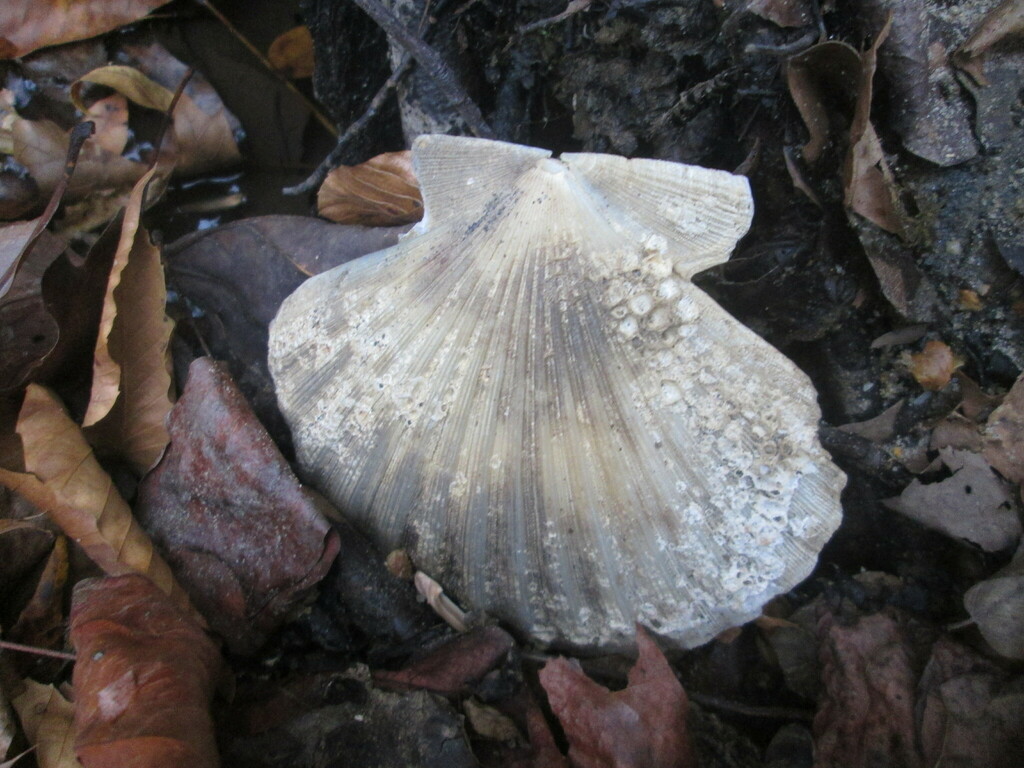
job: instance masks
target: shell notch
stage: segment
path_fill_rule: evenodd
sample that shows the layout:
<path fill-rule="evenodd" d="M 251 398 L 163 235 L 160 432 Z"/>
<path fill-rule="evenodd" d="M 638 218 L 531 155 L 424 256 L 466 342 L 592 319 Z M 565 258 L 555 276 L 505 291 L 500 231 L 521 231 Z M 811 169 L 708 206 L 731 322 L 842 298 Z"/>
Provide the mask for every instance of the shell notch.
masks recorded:
<path fill-rule="evenodd" d="M 636 620 L 688 647 L 757 616 L 766 601 L 805 578 L 840 519 L 839 494 L 846 480 L 819 446 L 816 431 L 820 416 L 811 382 L 789 360 L 735 320 L 690 282 L 692 274 L 724 260 L 751 223 L 752 204 L 747 180 L 724 172 L 664 162 L 591 154 L 566 154 L 556 161 L 544 150 L 469 138 L 426 136 L 412 150 L 428 216 L 402 243 L 310 279 L 284 303 L 271 329 L 270 362 L 282 411 L 292 427 L 301 465 L 310 479 L 385 549 L 407 547 L 415 562 L 470 607 L 491 612 L 537 640 L 584 649 L 629 648 Z"/>

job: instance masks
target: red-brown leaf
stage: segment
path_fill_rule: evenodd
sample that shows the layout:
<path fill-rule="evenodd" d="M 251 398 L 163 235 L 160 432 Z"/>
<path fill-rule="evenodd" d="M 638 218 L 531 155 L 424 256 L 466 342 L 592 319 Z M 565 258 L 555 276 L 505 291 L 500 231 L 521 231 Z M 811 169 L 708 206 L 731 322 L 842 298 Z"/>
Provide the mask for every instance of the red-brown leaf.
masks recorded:
<path fill-rule="evenodd" d="M 540 680 L 547 693 L 551 707 L 561 723 L 570 746 L 569 759 L 573 768 L 687 768 L 694 765 L 687 724 L 688 700 L 684 690 L 658 647 L 642 628 L 638 627 L 637 636 L 639 659 L 629 673 L 627 686 L 623 691 L 612 692 L 588 678 L 575 661 L 559 658 L 549 662 L 540 672 Z"/>
<path fill-rule="evenodd" d="M 338 550 L 338 539 L 321 514 L 321 498 L 301 486 L 223 366 L 205 357 L 193 362 L 186 388 L 167 421 L 172 440 L 163 458 L 140 486 L 137 514 L 144 527 L 158 541 L 195 604 L 236 653 L 254 651 L 326 573 Z"/>
<path fill-rule="evenodd" d="M 190 616 L 177 607 L 144 576 L 128 576 L 84 580 L 75 587 L 70 620 L 70 636 L 78 656 L 74 671 L 76 751 L 85 768 L 181 768 L 215 768 L 219 764 L 209 707 L 221 665 L 219 650 Z"/>

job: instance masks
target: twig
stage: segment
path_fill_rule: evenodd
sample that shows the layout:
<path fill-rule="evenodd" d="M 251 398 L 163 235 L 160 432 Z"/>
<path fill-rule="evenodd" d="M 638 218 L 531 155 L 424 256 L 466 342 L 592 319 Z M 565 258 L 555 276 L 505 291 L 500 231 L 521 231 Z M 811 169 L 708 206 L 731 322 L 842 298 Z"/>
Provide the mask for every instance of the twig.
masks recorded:
<path fill-rule="evenodd" d="M 704 103 L 709 98 L 725 89 L 739 70 L 735 67 L 730 67 L 680 93 L 675 104 L 668 110 L 656 119 L 648 132 L 649 137 L 662 130 L 670 119 L 681 114 L 688 114 Z"/>
<path fill-rule="evenodd" d="M 75 654 L 58 651 L 21 644 L 8 641 L 4 641 L 0 640 L 0 649 L 26 653 L 74 662 L 77 658 Z"/>
<path fill-rule="evenodd" d="M 320 186 L 332 168 L 340 162 L 345 148 L 352 139 L 361 132 L 380 109 L 391 92 L 396 87 L 407 72 L 412 62 L 411 56 L 406 55 L 400 64 L 376 93 L 364 112 L 356 121 L 352 123 L 338 139 L 334 147 L 313 172 L 300 184 L 282 189 L 283 194 L 288 195 L 304 194 Z"/>
<path fill-rule="evenodd" d="M 333 136 L 338 136 L 338 129 L 319 109 L 316 104 L 311 101 L 282 73 L 273 67 L 267 58 L 222 14 L 207 0 L 194 0 L 205 8 L 260 61 L 284 86 L 305 103 L 316 120 Z"/>
<path fill-rule="evenodd" d="M 417 571 L 414 576 L 414 583 L 417 590 L 426 600 L 428 604 L 435 612 L 440 617 L 458 632 L 467 632 L 467 614 L 463 611 L 449 598 L 445 595 L 442 587 L 437 582 L 422 571 Z"/>
<path fill-rule="evenodd" d="M 788 720 L 799 720 L 808 721 L 813 720 L 813 712 L 803 708 L 750 705 L 745 703 L 728 700 L 713 696 L 687 691 L 687 697 L 704 707 L 755 717 Z"/>
<path fill-rule="evenodd" d="M 494 133 L 485 121 L 478 107 L 459 84 L 454 73 L 437 52 L 408 30 L 397 17 L 377 0 L 351 0 L 366 13 L 419 64 L 449 100 L 459 115 L 475 135 L 482 138 L 494 138 Z"/>
<path fill-rule="evenodd" d="M 537 30 L 551 26 L 564 20 L 588 8 L 592 4 L 592 0 L 569 0 L 565 9 L 561 12 L 553 16 L 538 20 L 524 25 L 519 28 L 516 33 L 517 36 L 523 36 Z"/>

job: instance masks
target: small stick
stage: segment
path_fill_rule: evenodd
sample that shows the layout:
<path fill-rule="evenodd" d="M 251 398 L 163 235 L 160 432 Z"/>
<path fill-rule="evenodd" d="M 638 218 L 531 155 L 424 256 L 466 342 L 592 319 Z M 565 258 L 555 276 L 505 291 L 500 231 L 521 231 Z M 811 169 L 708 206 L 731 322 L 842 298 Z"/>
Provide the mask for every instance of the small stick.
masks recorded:
<path fill-rule="evenodd" d="M 494 132 L 484 120 L 479 108 L 470 98 L 458 82 L 454 73 L 437 52 L 430 47 L 421 39 L 407 30 L 395 14 L 386 8 L 377 0 L 351 0 L 368 15 L 392 38 L 405 49 L 435 82 L 473 133 L 480 138 L 494 138 Z"/>
<path fill-rule="evenodd" d="M 422 571 L 417 571 L 414 576 L 414 583 L 417 590 L 426 600 L 428 604 L 435 612 L 439 616 L 458 632 L 467 632 L 467 614 L 463 611 L 449 598 L 445 594 L 439 583 Z"/>
<path fill-rule="evenodd" d="M 47 649 L 6 641 L 0 640 L 0 649 L 26 653 L 74 662 L 77 658 L 75 654 Z"/>
<path fill-rule="evenodd" d="M 592 4 L 592 0 L 569 0 L 565 9 L 561 12 L 553 16 L 538 20 L 524 25 L 519 28 L 516 33 L 519 37 L 543 28 L 556 24 L 588 8 Z"/>
<path fill-rule="evenodd" d="M 334 147 L 313 172 L 300 184 L 282 189 L 283 194 L 290 195 L 304 194 L 320 186 L 332 168 L 340 162 L 344 149 L 353 138 L 366 127 L 369 122 L 378 112 L 391 92 L 399 83 L 410 67 L 412 60 L 407 54 L 392 74 L 379 89 L 362 115 L 346 129 L 338 139 Z"/>
<path fill-rule="evenodd" d="M 315 104 L 299 91 L 291 81 L 274 67 L 264 55 L 222 14 L 207 0 L 196 0 L 197 3 L 207 9 L 233 35 L 289 90 L 303 101 L 311 111 L 315 119 L 323 125 L 333 137 L 338 135 L 338 129 L 318 108 Z"/>
<path fill-rule="evenodd" d="M 789 720 L 797 720 L 808 721 L 813 720 L 814 715 L 812 711 L 805 709 L 793 707 L 782 707 L 754 705 L 728 700 L 713 696 L 687 691 L 687 697 L 704 707 L 754 717 Z"/>

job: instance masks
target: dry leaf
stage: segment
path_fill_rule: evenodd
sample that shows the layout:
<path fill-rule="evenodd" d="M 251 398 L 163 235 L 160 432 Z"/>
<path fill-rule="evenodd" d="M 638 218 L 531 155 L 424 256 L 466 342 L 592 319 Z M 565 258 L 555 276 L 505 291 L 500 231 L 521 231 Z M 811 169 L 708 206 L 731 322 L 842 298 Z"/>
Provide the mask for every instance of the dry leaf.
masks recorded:
<path fill-rule="evenodd" d="M 95 458 L 79 427 L 69 417 L 60 403 L 50 391 L 37 385 L 29 385 L 16 427 L 23 444 L 25 473 L 0 468 L 0 483 L 21 494 L 46 513 L 108 574 L 121 574 L 133 571 L 146 574 L 179 605 L 188 606 L 188 599 L 175 581 L 167 565 L 154 550 L 151 542 L 132 516 L 129 508 Z"/>
<path fill-rule="evenodd" d="M 267 57 L 274 69 L 281 71 L 288 77 L 294 79 L 307 78 L 313 75 L 315 63 L 314 59 L 313 40 L 308 27 L 303 24 L 283 33 L 272 42 L 268 51 Z"/>
<path fill-rule="evenodd" d="M 120 155 L 126 147 L 130 133 L 128 125 L 128 103 L 124 96 L 116 93 L 105 98 L 97 100 L 84 110 L 86 119 L 94 123 L 95 129 L 93 140 L 105 150 L 114 155 Z"/>
<path fill-rule="evenodd" d="M 1019 768 L 1024 750 L 1024 700 L 1020 677 L 1013 678 L 998 666 L 964 646 L 942 637 L 933 647 L 931 657 L 924 669 L 918 688 L 917 710 L 920 742 L 926 768 Z"/>
<path fill-rule="evenodd" d="M 70 637 L 77 655 L 73 679 L 75 690 L 75 749 L 85 768 L 122 768 L 129 765 L 150 768 L 216 768 L 219 764 L 209 707 L 222 663 L 219 651 L 196 622 L 144 576 L 132 575 L 83 580 L 75 586 L 70 619 Z"/>
<path fill-rule="evenodd" d="M 966 71 L 981 85 L 988 84 L 983 72 L 983 57 L 992 47 L 1007 37 L 1021 34 L 1024 30 L 1024 0 L 1005 0 L 989 12 L 972 35 L 955 53 L 954 60 L 960 67 Z"/>
<path fill-rule="evenodd" d="M 470 725 L 476 733 L 485 738 L 498 741 L 511 742 L 518 742 L 522 740 L 522 736 L 513 721 L 495 708 L 484 704 L 473 698 L 469 698 L 463 704 L 463 708 Z"/>
<path fill-rule="evenodd" d="M 1002 656 L 1019 660 L 1024 658 L 1024 544 L 1018 548 L 1012 562 L 991 577 L 971 587 L 964 595 L 965 607 L 988 643 Z"/>
<path fill-rule="evenodd" d="M 954 372 L 962 363 L 953 352 L 951 348 L 941 341 L 934 340 L 927 342 L 922 352 L 911 355 L 910 371 L 919 384 L 925 389 L 936 391 L 943 389 L 949 382 Z"/>
<path fill-rule="evenodd" d="M 939 451 L 942 462 L 952 475 L 942 480 L 925 484 L 915 478 L 898 497 L 884 501 L 884 505 L 951 537 L 968 540 L 988 551 L 1000 551 L 1015 545 L 1021 534 L 1021 525 L 1010 488 L 1004 481 L 997 477 L 983 457 L 975 453 L 944 447 Z"/>
<path fill-rule="evenodd" d="M 198 607 L 236 653 L 253 652 L 303 600 L 308 592 L 326 573 L 339 549 L 338 537 L 320 513 L 326 501 L 301 486 L 223 366 L 205 357 L 193 362 L 183 394 L 167 419 L 171 442 L 162 460 L 141 484 L 136 509 L 139 519 L 165 552 Z"/>
<path fill-rule="evenodd" d="M 901 399 L 880 414 L 868 420 L 840 425 L 838 429 L 851 434 L 857 435 L 876 443 L 885 443 L 894 437 L 896 433 L 896 421 L 906 401 Z"/>
<path fill-rule="evenodd" d="M 815 13 L 808 0 L 747 0 L 746 8 L 755 14 L 772 22 L 781 27 L 799 27 L 814 23 Z"/>
<path fill-rule="evenodd" d="M 514 646 L 514 642 L 510 635 L 496 626 L 474 629 L 457 636 L 434 649 L 426 656 L 399 670 L 381 670 L 374 672 L 373 680 L 376 685 L 397 690 L 425 689 L 449 696 L 467 694 L 472 683 L 477 682 L 504 659 Z"/>
<path fill-rule="evenodd" d="M 831 613 L 825 613 L 818 624 L 823 690 L 814 720 L 815 768 L 871 768 L 875 766 L 900 766 L 904 768 L 924 768 L 916 748 L 914 720 L 914 697 L 915 679 L 908 642 L 900 628 L 892 618 L 882 614 L 861 617 L 851 626 L 842 626 Z"/>
<path fill-rule="evenodd" d="M 111 89 L 143 107 L 162 112 L 169 110 L 173 101 L 173 92 L 152 80 L 135 68 L 123 65 L 107 65 L 93 70 L 82 76 L 71 85 L 70 98 L 75 107 L 84 113 L 88 110 L 82 100 L 82 92 L 86 83 L 101 85 Z"/>
<path fill-rule="evenodd" d="M 153 168 L 136 184 L 124 214 L 120 237 L 107 285 L 94 355 L 93 384 L 83 426 L 88 427 L 87 437 L 98 450 L 113 454 L 130 465 L 140 477 L 157 463 L 169 439 L 164 420 L 170 411 L 172 383 L 168 350 L 173 324 L 165 315 L 166 291 L 159 251 L 150 241 L 148 233 L 139 223 L 147 187 L 159 169 Z"/>
<path fill-rule="evenodd" d="M 168 0 L 5 0 L 0 6 L 0 60 L 20 57 L 36 49 L 96 36 L 141 19 L 154 9 L 165 4 Z"/>
<path fill-rule="evenodd" d="M 903 236 L 905 216 L 899 203 L 898 191 L 883 152 L 880 140 L 870 120 L 873 87 L 872 83 L 876 67 L 878 50 L 888 35 L 891 17 L 870 48 L 860 56 L 861 62 L 859 86 L 850 132 L 850 147 L 844 167 L 844 203 L 849 210 L 863 217 L 887 232 Z"/>
<path fill-rule="evenodd" d="M 61 695 L 54 686 L 41 684 L 27 678 L 23 682 L 25 689 L 11 701 L 17 712 L 27 739 L 36 747 L 35 756 L 40 768 L 82 768 L 76 757 L 73 746 L 73 723 L 74 706 Z"/>
<path fill-rule="evenodd" d="M 394 226 L 419 221 L 423 214 L 422 199 L 412 165 L 410 151 L 381 154 L 357 166 L 341 166 L 332 170 L 325 179 L 317 195 L 318 214 L 336 223 L 372 226 Z"/>
<path fill-rule="evenodd" d="M 588 678 L 575 660 L 560 657 L 548 662 L 538 674 L 553 711 L 562 726 L 569 744 L 569 762 L 575 768 L 685 768 L 694 765 L 687 723 L 688 701 L 685 693 L 664 656 L 644 629 L 637 626 L 638 661 L 628 674 L 628 685 L 623 691 L 612 692 Z"/>
<path fill-rule="evenodd" d="M 989 417 L 983 433 L 984 448 L 983 454 L 988 462 L 1007 479 L 1015 483 L 1024 483 L 1024 376 L 1020 376 L 1004 399 L 1002 404 L 993 411 Z"/>

